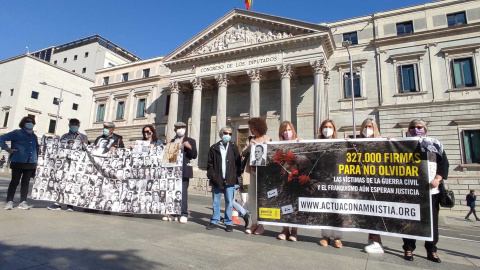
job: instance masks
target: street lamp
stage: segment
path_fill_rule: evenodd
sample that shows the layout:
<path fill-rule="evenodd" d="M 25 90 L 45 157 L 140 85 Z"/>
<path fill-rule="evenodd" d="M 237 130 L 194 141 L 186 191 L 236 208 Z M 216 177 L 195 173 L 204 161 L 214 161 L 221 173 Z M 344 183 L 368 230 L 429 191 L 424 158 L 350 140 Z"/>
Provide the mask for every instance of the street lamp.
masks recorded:
<path fill-rule="evenodd" d="M 350 71 L 350 82 L 352 101 L 352 109 L 353 129 L 353 137 L 355 140 L 356 136 L 356 130 L 355 111 L 355 97 L 353 71 L 353 64 L 351 55 L 349 51 L 349 46 L 353 44 L 350 40 L 346 40 L 342 42 L 342 47 L 346 48 L 349 57 Z"/>
<path fill-rule="evenodd" d="M 56 117 L 56 121 L 54 133 L 54 137 L 56 137 L 58 123 L 59 117 L 60 107 L 63 100 L 62 97 L 63 91 L 73 94 L 76 96 L 81 97 L 81 95 L 77 93 L 72 92 L 59 87 L 54 86 L 46 83 L 47 82 L 39 82 L 39 84 L 47 86 L 61 90 L 60 91 L 60 97 L 61 98 L 57 99 L 58 103 L 58 105 Z"/>

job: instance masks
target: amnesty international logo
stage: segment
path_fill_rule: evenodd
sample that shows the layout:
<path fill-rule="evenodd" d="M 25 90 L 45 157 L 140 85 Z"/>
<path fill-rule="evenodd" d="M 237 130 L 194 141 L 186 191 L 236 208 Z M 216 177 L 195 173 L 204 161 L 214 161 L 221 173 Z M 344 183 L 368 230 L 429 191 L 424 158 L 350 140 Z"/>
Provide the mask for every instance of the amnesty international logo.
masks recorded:
<path fill-rule="evenodd" d="M 259 208 L 259 216 L 260 218 L 271 219 L 280 219 L 280 209 L 276 208 Z"/>

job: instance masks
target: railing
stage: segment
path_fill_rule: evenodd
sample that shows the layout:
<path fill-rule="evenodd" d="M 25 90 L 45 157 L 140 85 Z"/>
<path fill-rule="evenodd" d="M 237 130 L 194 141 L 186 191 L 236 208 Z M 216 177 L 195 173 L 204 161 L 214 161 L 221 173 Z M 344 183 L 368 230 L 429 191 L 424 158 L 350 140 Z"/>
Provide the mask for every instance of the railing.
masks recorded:
<path fill-rule="evenodd" d="M 197 177 L 198 178 L 194 178 L 190 179 L 190 188 L 191 186 L 193 190 L 201 191 L 205 191 L 205 195 L 208 195 L 209 189 L 209 180 L 210 179 Z"/>

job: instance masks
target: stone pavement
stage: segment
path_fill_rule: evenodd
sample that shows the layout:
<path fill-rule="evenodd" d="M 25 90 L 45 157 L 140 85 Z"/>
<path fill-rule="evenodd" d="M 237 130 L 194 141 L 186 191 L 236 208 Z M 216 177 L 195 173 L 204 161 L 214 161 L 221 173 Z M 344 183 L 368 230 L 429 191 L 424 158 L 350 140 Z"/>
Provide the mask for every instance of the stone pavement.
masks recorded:
<path fill-rule="evenodd" d="M 44 208 L 51 203 L 38 201 L 29 201 L 35 207 L 27 212 L 16 208 L 12 211 L 3 210 L 8 178 L 0 175 L 0 269 L 253 269 L 428 269 L 470 269 L 480 267 L 480 222 L 470 222 L 463 220 L 465 212 L 442 210 L 440 242 L 438 246 L 442 264 L 436 264 L 426 260 L 422 241 L 418 242 L 415 260 L 411 262 L 403 261 L 402 240 L 397 238 L 382 237 L 386 250 L 385 254 L 367 254 L 361 251 L 368 236 L 364 233 L 344 232 L 344 248 L 321 247 L 317 244 L 320 239 L 320 231 L 300 229 L 298 242 L 281 241 L 274 238 L 281 229 L 273 226 L 266 226 L 266 233 L 262 236 L 247 235 L 243 233 L 243 227 L 237 226 L 234 232 L 228 233 L 221 229 L 210 231 L 205 230 L 211 213 L 211 198 L 203 193 L 192 190 L 189 198 L 190 214 L 189 223 L 184 225 L 177 222 L 163 222 L 157 217 L 147 218 L 143 216 L 129 217 L 99 213 L 85 213 L 76 207 L 75 212 L 57 211 L 49 211 Z"/>

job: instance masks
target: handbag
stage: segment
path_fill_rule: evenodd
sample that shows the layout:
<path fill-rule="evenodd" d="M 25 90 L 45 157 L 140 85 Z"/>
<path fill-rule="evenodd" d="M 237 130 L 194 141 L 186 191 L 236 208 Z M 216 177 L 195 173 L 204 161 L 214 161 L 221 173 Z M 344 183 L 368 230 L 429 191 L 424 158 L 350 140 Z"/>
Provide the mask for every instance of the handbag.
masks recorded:
<path fill-rule="evenodd" d="M 440 196 L 440 206 L 447 208 L 451 208 L 454 207 L 455 203 L 455 199 L 454 192 L 445 188 L 443 181 L 442 182 L 439 186 Z"/>

